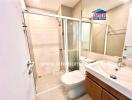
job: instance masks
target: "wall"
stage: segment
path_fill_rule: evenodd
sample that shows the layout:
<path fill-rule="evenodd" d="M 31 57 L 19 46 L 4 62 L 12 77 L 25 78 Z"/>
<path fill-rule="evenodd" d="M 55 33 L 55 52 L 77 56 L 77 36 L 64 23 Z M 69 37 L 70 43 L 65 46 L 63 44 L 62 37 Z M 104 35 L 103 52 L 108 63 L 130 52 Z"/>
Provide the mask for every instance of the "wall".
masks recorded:
<path fill-rule="evenodd" d="M 81 10 L 82 12 L 81 4 L 81 0 L 73 7 L 72 14 L 72 15 L 74 18 L 78 18 L 81 19 Z"/>
<path fill-rule="evenodd" d="M 64 16 L 72 17 L 72 8 L 71 7 L 67 7 L 63 5 L 61 5 L 61 15 Z"/>
<path fill-rule="evenodd" d="M 54 72 L 59 71 L 60 68 L 59 63 L 60 65 L 59 58 L 59 25 L 58 20 L 54 17 L 43 16 L 39 15 L 29 14 L 28 17 L 28 22 L 29 28 L 28 30 L 31 35 L 32 42 L 36 65 L 37 65 L 37 70 L 38 76 L 44 75 L 47 74 L 56 73 Z M 36 9 L 29 8 L 28 10 L 35 12 L 44 13 L 49 13 L 56 14 L 53 12 L 47 11 Z"/>
<path fill-rule="evenodd" d="M 58 9 L 58 14 L 64 16 L 77 18 L 81 19 L 81 0 L 73 7 L 69 7 L 62 5 L 61 6 L 59 10 Z"/>
<path fill-rule="evenodd" d="M 31 60 L 29 58 L 28 50 L 22 25 L 22 11 L 21 7 L 20 0 L 0 0 L 0 13 L 0 22 L 1 22 L 0 27 L 0 50 L 0 99 L 3 100 L 35 100 L 34 96 L 36 95 L 33 92 L 34 90 L 32 86 L 33 86 L 33 82 L 31 81 L 32 77 L 28 75 L 27 66 L 27 61 Z"/>

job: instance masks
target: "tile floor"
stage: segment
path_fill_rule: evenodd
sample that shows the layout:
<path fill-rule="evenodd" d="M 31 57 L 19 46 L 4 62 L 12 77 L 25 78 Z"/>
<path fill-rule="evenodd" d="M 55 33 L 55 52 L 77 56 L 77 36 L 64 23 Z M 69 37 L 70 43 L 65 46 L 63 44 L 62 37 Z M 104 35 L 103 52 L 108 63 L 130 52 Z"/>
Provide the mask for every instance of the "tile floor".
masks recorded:
<path fill-rule="evenodd" d="M 38 77 L 37 84 L 37 91 L 38 93 L 43 91 L 47 91 L 48 89 L 53 88 L 57 86 L 61 85 L 60 77 L 62 73 L 59 73 L 55 74 L 49 74 L 42 76 L 39 78 Z"/>
<path fill-rule="evenodd" d="M 74 99 L 69 99 L 65 93 L 64 92 L 62 87 L 58 87 L 60 88 L 57 88 L 53 90 L 46 93 L 42 94 L 41 93 L 37 95 L 37 100 L 91 100 L 89 96 L 88 95 L 84 95 L 78 98 Z"/>
<path fill-rule="evenodd" d="M 39 78 L 38 77 L 37 86 L 37 100 L 91 100 L 89 96 L 87 95 L 83 95 L 82 97 L 75 99 L 69 99 L 67 95 L 67 93 L 68 92 L 64 91 L 64 89 L 60 80 L 60 78 L 63 73 L 64 72 L 58 72 L 60 73 L 52 74 L 48 74 L 43 76 Z"/>

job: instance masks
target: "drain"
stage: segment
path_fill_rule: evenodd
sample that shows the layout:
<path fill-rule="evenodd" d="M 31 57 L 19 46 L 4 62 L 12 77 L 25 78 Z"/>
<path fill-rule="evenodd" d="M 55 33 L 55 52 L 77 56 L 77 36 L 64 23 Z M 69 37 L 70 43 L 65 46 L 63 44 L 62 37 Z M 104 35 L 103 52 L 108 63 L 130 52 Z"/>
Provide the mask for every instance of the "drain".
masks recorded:
<path fill-rule="evenodd" d="M 110 78 L 115 79 L 117 79 L 117 76 L 113 75 L 110 75 Z"/>

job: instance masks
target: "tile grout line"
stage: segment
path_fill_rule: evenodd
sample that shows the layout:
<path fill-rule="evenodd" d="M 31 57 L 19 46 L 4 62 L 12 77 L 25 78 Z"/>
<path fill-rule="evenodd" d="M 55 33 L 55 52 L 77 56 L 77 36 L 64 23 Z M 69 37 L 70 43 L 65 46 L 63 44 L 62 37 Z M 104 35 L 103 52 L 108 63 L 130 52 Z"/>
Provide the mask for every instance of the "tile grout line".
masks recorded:
<path fill-rule="evenodd" d="M 47 94 L 46 93 L 58 88 L 62 86 L 63 85 L 59 85 L 57 86 L 56 86 L 52 88 L 46 90 L 36 94 L 36 96 L 39 96 L 43 94 Z"/>

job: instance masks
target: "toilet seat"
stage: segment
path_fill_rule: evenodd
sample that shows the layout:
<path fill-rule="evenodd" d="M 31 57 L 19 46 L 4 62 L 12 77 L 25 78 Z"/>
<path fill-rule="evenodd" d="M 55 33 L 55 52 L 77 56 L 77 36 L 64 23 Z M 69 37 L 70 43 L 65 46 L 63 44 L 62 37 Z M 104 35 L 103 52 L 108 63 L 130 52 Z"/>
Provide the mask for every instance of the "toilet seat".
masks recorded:
<path fill-rule="evenodd" d="M 69 72 L 64 74 L 61 78 L 62 82 L 66 85 L 72 85 L 79 84 L 79 83 L 84 81 L 85 80 L 85 76 L 80 72 L 82 71 L 77 70 L 75 71 Z"/>

